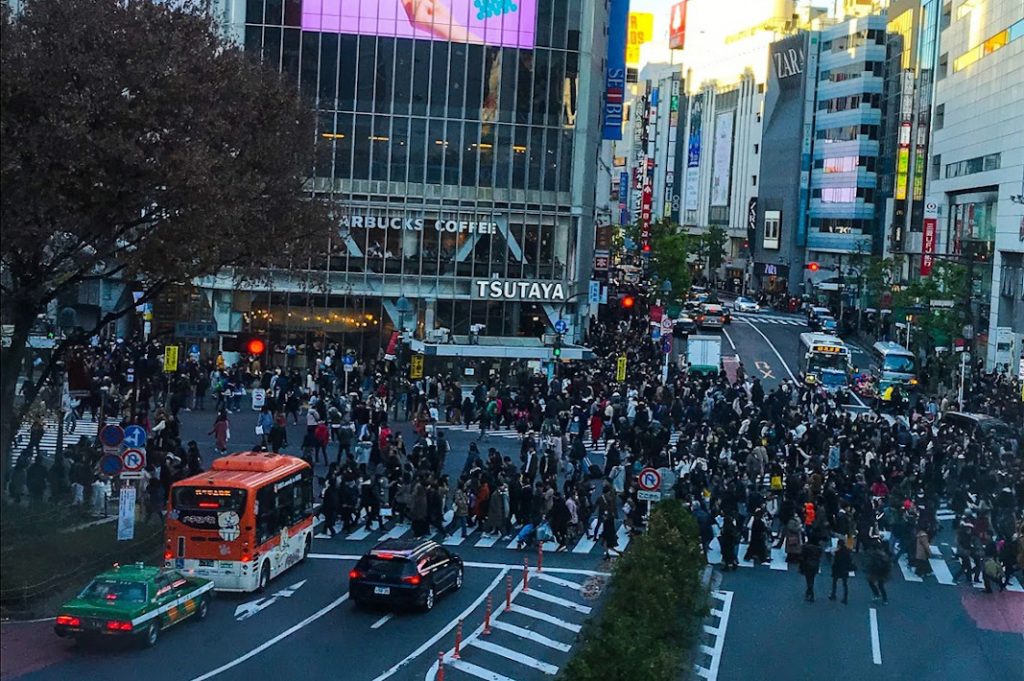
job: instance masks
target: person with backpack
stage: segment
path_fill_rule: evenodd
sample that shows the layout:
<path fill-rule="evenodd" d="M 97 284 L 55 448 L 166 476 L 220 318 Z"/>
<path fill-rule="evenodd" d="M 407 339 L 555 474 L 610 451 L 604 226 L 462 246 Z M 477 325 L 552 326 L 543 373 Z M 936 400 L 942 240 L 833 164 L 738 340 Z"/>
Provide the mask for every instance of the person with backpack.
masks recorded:
<path fill-rule="evenodd" d="M 805 597 L 805 601 L 813 603 L 815 598 L 814 589 L 815 578 L 820 568 L 820 564 L 822 553 L 817 534 L 813 532 L 810 539 L 804 546 L 802 550 L 800 562 L 800 572 L 804 575 L 806 584 Z"/>
<path fill-rule="evenodd" d="M 891 572 L 891 561 L 889 553 L 882 541 L 874 540 L 868 550 L 865 562 L 865 569 L 868 583 L 873 595 L 872 602 L 880 601 L 884 604 L 888 605 L 888 597 L 885 588 L 885 583 L 888 579 Z"/>
<path fill-rule="evenodd" d="M 837 583 L 841 581 L 843 588 L 843 595 L 841 603 L 847 604 L 848 600 L 848 580 L 849 574 L 853 567 L 852 554 L 847 544 L 842 537 L 840 539 L 833 557 L 831 574 L 832 578 L 832 588 L 829 600 L 836 600 Z"/>

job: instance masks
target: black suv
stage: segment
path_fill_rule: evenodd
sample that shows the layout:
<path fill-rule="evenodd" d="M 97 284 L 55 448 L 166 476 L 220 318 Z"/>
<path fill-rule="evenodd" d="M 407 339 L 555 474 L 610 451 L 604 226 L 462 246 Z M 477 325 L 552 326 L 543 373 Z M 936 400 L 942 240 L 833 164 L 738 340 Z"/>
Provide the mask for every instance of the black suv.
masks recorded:
<path fill-rule="evenodd" d="M 464 567 L 462 559 L 432 540 L 402 539 L 391 539 L 380 543 L 361 558 L 349 573 L 349 596 L 357 606 L 372 603 L 416 606 L 426 611 L 432 610 L 438 596 L 448 591 L 458 590 L 462 587 Z"/>

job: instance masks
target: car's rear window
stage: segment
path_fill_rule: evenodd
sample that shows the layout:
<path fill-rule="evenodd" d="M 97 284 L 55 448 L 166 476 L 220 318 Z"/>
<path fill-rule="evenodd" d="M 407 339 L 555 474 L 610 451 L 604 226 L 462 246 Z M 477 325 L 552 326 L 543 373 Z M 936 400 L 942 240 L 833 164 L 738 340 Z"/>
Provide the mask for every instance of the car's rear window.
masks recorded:
<path fill-rule="evenodd" d="M 359 561 L 358 569 L 366 574 L 369 579 L 396 579 L 411 573 L 414 568 L 413 564 L 409 560 L 402 558 L 396 558 L 386 559 L 375 557 L 364 557 Z"/>
<path fill-rule="evenodd" d="M 92 599 L 105 600 L 111 602 L 124 602 L 139 603 L 145 601 L 147 589 L 145 583 L 141 582 L 106 579 L 97 579 L 92 582 L 81 592 L 80 597 L 84 599 Z"/>

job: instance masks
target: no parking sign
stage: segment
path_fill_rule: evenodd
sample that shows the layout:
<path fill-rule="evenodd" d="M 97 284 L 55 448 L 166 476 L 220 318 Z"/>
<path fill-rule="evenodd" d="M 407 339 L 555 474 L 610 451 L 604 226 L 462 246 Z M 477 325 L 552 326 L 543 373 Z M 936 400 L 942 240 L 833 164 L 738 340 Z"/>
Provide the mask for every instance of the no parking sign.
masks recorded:
<path fill-rule="evenodd" d="M 128 448 L 121 455 L 121 459 L 124 469 L 122 476 L 126 473 L 131 474 L 140 473 L 144 467 L 146 459 L 145 452 L 140 449 Z"/>

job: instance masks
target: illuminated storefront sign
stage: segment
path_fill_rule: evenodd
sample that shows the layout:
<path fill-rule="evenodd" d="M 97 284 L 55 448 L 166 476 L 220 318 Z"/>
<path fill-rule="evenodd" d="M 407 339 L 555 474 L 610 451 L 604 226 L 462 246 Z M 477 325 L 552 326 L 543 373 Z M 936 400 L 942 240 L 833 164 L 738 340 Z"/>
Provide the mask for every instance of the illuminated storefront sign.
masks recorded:
<path fill-rule="evenodd" d="M 426 227 L 434 229 L 439 232 L 458 233 L 497 234 L 499 228 L 498 223 L 492 221 L 476 219 L 472 220 L 459 220 L 393 217 L 369 215 L 353 215 L 351 216 L 342 216 L 339 221 L 340 226 L 352 229 L 385 229 L 416 231 L 421 231 Z"/>
<path fill-rule="evenodd" d="M 566 300 L 565 286 L 563 282 L 557 282 L 518 280 L 489 279 L 473 281 L 472 291 L 474 298 L 487 300 L 504 301 L 520 301 L 561 302 Z"/>

